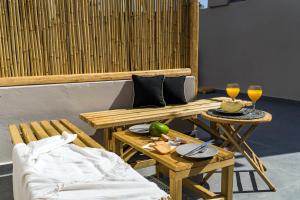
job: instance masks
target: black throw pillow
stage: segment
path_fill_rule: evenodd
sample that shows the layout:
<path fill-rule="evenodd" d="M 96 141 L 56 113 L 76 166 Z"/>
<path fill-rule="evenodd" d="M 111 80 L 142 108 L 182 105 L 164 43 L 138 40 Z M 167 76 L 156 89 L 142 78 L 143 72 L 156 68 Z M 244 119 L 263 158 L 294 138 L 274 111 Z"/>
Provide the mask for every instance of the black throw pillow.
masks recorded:
<path fill-rule="evenodd" d="M 162 107 L 166 105 L 163 94 L 163 84 L 165 77 L 162 75 L 150 77 L 144 77 L 136 75 L 133 75 L 132 78 L 134 86 L 134 102 L 133 107 L 142 107 L 155 106 Z"/>
<path fill-rule="evenodd" d="M 170 104 L 186 104 L 187 102 L 186 98 L 185 97 L 184 85 L 186 77 L 184 76 L 180 76 L 178 77 L 166 77 L 164 83 L 164 99 L 167 105 Z"/>

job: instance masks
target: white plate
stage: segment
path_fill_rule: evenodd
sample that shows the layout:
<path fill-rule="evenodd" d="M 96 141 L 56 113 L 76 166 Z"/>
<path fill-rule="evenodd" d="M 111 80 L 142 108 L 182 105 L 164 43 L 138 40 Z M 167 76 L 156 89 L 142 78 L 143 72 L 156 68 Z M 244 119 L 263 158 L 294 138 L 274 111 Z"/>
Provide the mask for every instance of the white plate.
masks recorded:
<path fill-rule="evenodd" d="M 210 145 L 208 145 L 207 148 L 207 150 L 202 153 L 199 153 L 201 152 L 188 156 L 190 155 L 186 155 L 185 157 L 190 158 L 196 158 L 200 159 L 212 157 L 218 153 L 218 150 L 212 146 Z M 181 145 L 176 148 L 176 152 L 180 155 L 183 156 L 192 150 L 196 148 L 202 144 L 183 144 L 185 145 Z"/>
<path fill-rule="evenodd" d="M 140 125 L 136 125 L 129 127 L 128 131 L 129 130 L 131 132 L 141 134 L 145 134 L 149 133 L 150 124 L 138 124 Z"/>

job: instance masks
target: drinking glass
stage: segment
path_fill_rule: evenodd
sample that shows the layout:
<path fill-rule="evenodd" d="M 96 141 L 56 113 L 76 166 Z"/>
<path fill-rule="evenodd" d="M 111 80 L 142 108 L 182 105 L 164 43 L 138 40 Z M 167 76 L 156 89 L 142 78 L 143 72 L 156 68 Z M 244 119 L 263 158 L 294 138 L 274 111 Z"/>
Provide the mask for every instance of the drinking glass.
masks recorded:
<path fill-rule="evenodd" d="M 247 94 L 248 92 L 248 97 L 250 98 L 253 103 L 253 110 L 255 110 L 255 106 L 257 101 L 261 98 L 262 94 L 262 87 L 258 85 L 250 85 L 248 88 Z"/>
<path fill-rule="evenodd" d="M 228 85 L 227 83 L 226 91 L 228 96 L 232 98 L 233 102 L 235 99 L 238 95 L 240 91 L 240 87 L 239 84 L 235 83 L 229 83 Z"/>

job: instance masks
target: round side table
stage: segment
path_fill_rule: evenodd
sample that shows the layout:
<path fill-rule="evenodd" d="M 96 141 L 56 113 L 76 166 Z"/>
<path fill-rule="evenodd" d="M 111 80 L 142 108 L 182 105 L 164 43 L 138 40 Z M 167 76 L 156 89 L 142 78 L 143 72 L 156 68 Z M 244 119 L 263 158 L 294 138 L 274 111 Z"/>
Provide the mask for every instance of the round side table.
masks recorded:
<path fill-rule="evenodd" d="M 244 119 L 232 119 L 219 117 L 210 115 L 206 112 L 204 112 L 200 115 L 205 119 L 208 120 L 211 124 L 215 124 L 211 127 L 215 132 L 219 132 L 223 139 L 225 139 L 221 146 L 222 148 L 229 145 L 233 145 L 228 150 L 234 151 L 238 151 L 242 153 L 242 154 L 248 161 L 251 165 L 257 172 L 264 181 L 269 187 L 271 191 L 276 191 L 275 187 L 271 182 L 266 175 L 267 168 L 260 159 L 246 142 L 253 132 L 258 125 L 261 124 L 271 122 L 272 116 L 270 113 L 266 112 L 264 117 L 257 119 L 246 120 Z M 243 126 L 245 131 L 241 132 Z"/>

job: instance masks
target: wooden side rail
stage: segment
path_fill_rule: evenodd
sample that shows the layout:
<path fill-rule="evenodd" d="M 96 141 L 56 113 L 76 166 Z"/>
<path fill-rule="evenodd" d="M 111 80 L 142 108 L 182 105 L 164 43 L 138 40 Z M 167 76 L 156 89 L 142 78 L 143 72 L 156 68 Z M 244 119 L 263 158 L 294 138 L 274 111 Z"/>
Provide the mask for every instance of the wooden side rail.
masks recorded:
<path fill-rule="evenodd" d="M 63 131 L 68 131 L 66 132 L 77 134 L 77 138 L 73 143 L 77 145 L 82 147 L 103 148 L 102 146 L 81 130 L 69 121 L 65 119 L 55 120 L 36 122 L 37 121 L 27 123 L 23 123 L 19 124 L 19 128 L 16 124 L 9 125 L 9 129 L 11 138 L 13 144 L 23 143 L 27 143 L 41 139 L 57 135 L 62 134 Z"/>
<path fill-rule="evenodd" d="M 0 87 L 5 86 L 10 86 L 33 85 L 52 84 L 67 83 L 91 82 L 99 81 L 122 80 L 127 80 L 131 79 L 132 75 L 134 74 L 142 76 L 147 76 L 164 75 L 168 77 L 181 76 L 186 76 L 191 75 L 191 68 L 182 68 L 180 69 L 172 69 L 160 70 L 138 71 L 117 72 L 103 73 L 93 73 L 83 74 L 61 75 L 39 76 L 10 77 L 6 78 L 0 78 Z"/>

